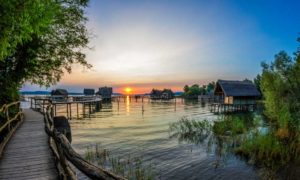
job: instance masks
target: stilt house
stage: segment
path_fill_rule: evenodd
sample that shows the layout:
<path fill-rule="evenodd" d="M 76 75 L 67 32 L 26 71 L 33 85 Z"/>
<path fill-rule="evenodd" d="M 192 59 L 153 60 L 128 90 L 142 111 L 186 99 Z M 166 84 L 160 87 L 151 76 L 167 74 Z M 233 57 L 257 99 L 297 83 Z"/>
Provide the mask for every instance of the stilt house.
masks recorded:
<path fill-rule="evenodd" d="M 242 81 L 222 80 L 218 80 L 214 91 L 214 95 L 219 97 L 220 101 L 220 103 L 226 104 L 239 105 L 252 105 L 256 104 L 256 100 L 260 98 L 261 94 L 257 88 L 251 81 L 247 80 Z"/>

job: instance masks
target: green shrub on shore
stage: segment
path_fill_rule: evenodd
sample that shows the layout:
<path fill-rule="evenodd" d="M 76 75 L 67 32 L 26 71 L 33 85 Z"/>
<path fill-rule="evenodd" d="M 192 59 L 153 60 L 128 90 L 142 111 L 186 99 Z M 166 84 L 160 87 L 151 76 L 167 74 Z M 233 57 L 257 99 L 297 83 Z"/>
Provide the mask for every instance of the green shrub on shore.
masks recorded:
<path fill-rule="evenodd" d="M 213 128 L 213 132 L 216 134 L 221 135 L 229 135 L 229 134 L 233 135 L 245 133 L 247 128 L 245 124 L 242 119 L 241 119 L 237 117 L 232 117 L 234 118 L 230 118 L 219 121 L 214 122 Z"/>

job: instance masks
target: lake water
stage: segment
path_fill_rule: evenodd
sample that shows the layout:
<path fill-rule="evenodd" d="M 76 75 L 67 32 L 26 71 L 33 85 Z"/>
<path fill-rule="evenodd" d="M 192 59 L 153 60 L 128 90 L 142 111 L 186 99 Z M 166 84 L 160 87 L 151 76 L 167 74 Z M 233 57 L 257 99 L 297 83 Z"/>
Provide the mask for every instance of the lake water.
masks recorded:
<path fill-rule="evenodd" d="M 185 101 L 180 99 L 162 102 L 160 101 L 148 101 L 147 99 L 142 102 L 140 98 L 137 102 L 133 99 L 127 98 L 118 102 L 104 103 L 102 109 L 89 117 L 70 120 L 73 140 L 72 144 L 79 153 L 84 155 L 88 146 L 98 144 L 103 147 L 110 150 L 114 156 L 142 156 L 144 163 L 150 162 L 155 165 L 155 170 L 157 173 L 156 179 L 254 179 L 258 179 L 258 175 L 254 168 L 230 153 L 225 157 L 221 157 L 214 151 L 209 151 L 205 143 L 196 145 L 195 143 L 180 142 L 175 138 L 169 138 L 170 134 L 169 125 L 179 120 L 183 117 L 198 119 L 206 119 L 212 121 L 216 120 L 218 116 L 211 113 L 208 106 L 196 101 Z"/>

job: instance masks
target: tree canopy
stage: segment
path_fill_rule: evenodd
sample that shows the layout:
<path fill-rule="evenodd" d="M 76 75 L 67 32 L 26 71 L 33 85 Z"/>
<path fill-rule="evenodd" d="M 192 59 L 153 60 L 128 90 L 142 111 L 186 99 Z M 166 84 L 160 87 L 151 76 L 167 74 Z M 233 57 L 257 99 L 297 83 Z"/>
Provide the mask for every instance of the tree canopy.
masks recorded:
<path fill-rule="evenodd" d="M 1 14 L 0 23 L 0 85 L 4 88 L 0 94 L 1 101 L 0 104 L 11 101 L 16 100 L 17 96 L 17 92 L 24 82 L 29 82 L 40 85 L 49 86 L 58 82 L 65 71 L 70 73 L 72 68 L 72 63 L 77 63 L 87 67 L 92 67 L 86 62 L 85 55 L 82 50 L 87 47 L 88 41 L 88 33 L 85 24 L 87 19 L 84 15 L 84 8 L 87 6 L 88 0 L 12 0 L 10 1 L 0 0 L 0 12 Z"/>
<path fill-rule="evenodd" d="M 263 69 L 260 86 L 264 96 L 265 112 L 269 119 L 277 122 L 280 128 L 288 129 L 299 128 L 300 110 L 300 103 L 299 105 L 300 97 L 300 68 L 299 53 L 293 58 L 289 56 L 286 52 L 282 51 L 275 55 L 275 60 L 270 65 L 263 63 L 262 65 Z"/>
<path fill-rule="evenodd" d="M 207 85 L 202 85 L 201 87 L 197 84 L 195 84 L 191 86 L 185 85 L 183 89 L 184 91 L 183 97 L 184 96 L 186 98 L 198 98 L 198 96 L 202 94 L 203 95 L 205 95 L 213 91 L 215 86 L 215 82 L 212 82 Z"/>

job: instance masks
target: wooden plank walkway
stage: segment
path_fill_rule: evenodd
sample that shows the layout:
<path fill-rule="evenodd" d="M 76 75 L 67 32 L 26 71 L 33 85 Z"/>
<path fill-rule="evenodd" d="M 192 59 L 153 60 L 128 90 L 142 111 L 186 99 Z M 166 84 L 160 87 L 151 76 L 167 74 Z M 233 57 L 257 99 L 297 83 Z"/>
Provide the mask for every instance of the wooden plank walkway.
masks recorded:
<path fill-rule="evenodd" d="M 11 179 L 16 180 L 21 179 L 23 180 L 28 179 L 57 179 L 57 171 L 55 167 L 53 156 L 48 144 L 48 137 L 44 130 L 44 124 L 43 117 L 41 114 L 30 109 L 23 109 L 25 119 L 23 123 L 10 140 L 5 149 L 2 158 L 0 158 L 0 179 Z"/>

